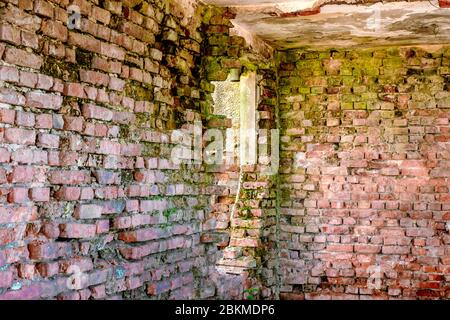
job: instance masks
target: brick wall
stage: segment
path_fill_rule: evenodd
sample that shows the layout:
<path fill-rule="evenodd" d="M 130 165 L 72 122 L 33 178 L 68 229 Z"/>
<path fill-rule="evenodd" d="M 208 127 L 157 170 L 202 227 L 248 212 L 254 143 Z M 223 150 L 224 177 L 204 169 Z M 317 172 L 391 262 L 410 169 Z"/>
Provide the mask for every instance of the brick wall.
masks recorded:
<path fill-rule="evenodd" d="M 279 52 L 277 60 L 259 56 L 243 38 L 230 33 L 232 10 L 201 5 L 191 0 L 142 1 L 78 0 L 9 0 L 0 2 L 0 299 L 116 299 L 245 298 L 245 289 L 258 298 L 308 299 L 321 298 L 449 298 L 449 137 L 449 48 L 402 48 Z M 281 164 L 279 174 L 266 175 L 267 159 L 259 155 L 259 164 L 240 168 L 236 166 L 176 165 L 170 162 L 173 129 L 191 130 L 195 121 L 201 121 L 204 129 L 230 127 L 230 120 L 213 114 L 212 81 L 225 81 L 231 69 L 256 72 L 261 95 L 258 105 L 258 129 L 281 129 Z M 235 218 L 230 217 L 239 179 L 242 183 Z M 258 142 L 264 144 L 268 134 L 260 131 Z"/>
<path fill-rule="evenodd" d="M 446 48 L 414 48 L 410 47 L 357 50 L 291 51 L 280 53 L 279 90 L 280 94 L 281 146 L 280 190 L 281 194 L 281 265 L 283 278 L 282 299 L 356 299 L 397 298 L 412 299 L 433 298 L 448 299 L 450 295 L 449 281 L 450 265 L 449 209 L 450 165 L 450 96 L 449 75 L 450 49 Z"/>
<path fill-rule="evenodd" d="M 171 129 L 188 128 L 197 120 L 203 121 L 205 129 L 212 126 L 211 72 L 208 68 L 212 60 L 221 66 L 216 71 L 226 75 L 246 49 L 244 39 L 229 34 L 233 12 L 199 5 L 195 1 L 25 0 L 8 0 L 0 2 L 0 299 L 120 299 L 241 298 L 245 283 L 241 276 L 224 275 L 217 272 L 216 264 L 221 255 L 218 249 L 228 245 L 229 231 L 222 233 L 210 229 L 217 193 L 215 173 L 202 166 L 191 167 L 171 164 Z M 67 24 L 79 21 L 73 28 Z"/>

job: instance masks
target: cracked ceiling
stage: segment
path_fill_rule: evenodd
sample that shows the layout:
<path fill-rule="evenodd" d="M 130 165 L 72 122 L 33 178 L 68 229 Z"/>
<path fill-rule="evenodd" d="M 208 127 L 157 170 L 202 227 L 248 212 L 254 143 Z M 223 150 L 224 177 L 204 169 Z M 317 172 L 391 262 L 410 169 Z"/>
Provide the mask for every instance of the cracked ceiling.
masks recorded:
<path fill-rule="evenodd" d="M 272 47 L 281 50 L 286 49 L 307 47 L 364 47 L 388 45 L 396 45 L 439 44 L 450 43 L 450 8 L 440 8 L 438 0 L 422 1 L 403 1 L 349 0 L 284 0 L 280 1 L 268 0 L 203 0 L 204 2 L 221 6 L 234 7 L 238 14 L 233 22 L 236 26 L 254 34 Z"/>

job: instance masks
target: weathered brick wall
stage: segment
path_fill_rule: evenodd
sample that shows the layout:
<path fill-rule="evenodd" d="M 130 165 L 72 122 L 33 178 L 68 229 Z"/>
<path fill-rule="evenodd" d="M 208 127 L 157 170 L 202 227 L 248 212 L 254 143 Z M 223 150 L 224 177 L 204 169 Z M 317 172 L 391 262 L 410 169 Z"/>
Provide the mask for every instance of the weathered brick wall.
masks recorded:
<path fill-rule="evenodd" d="M 450 94 L 449 77 L 450 48 L 385 48 L 366 50 L 289 51 L 280 53 L 279 90 L 280 94 L 281 146 L 280 190 L 281 194 L 281 264 L 283 279 L 282 298 L 311 299 L 437 298 L 450 299 L 450 238 L 449 234 L 450 204 L 449 188 L 450 184 Z"/>
<path fill-rule="evenodd" d="M 229 242 L 229 232 L 221 235 L 209 233 L 211 215 L 214 211 L 214 199 L 218 193 L 215 174 L 201 166 L 172 165 L 171 160 L 171 129 L 188 128 L 197 120 L 203 121 L 205 128 L 223 125 L 211 120 L 211 88 L 209 73 L 220 71 L 226 75 L 246 46 L 243 38 L 229 36 L 231 13 L 224 9 L 211 10 L 192 1 L 26 0 L 9 0 L 0 2 L 0 298 L 117 299 L 147 298 L 156 299 L 205 298 L 241 298 L 245 284 L 241 276 L 225 276 L 217 273 L 216 264 L 221 255 L 217 245 L 224 246 Z M 81 12 L 80 25 L 68 29 L 69 5 L 77 5 Z M 209 70 L 209 56 L 215 61 L 221 56 L 220 70 Z M 212 40 L 218 38 L 226 50 L 218 52 Z"/>
<path fill-rule="evenodd" d="M 364 50 L 280 51 L 278 62 L 256 55 L 242 37 L 230 35 L 234 12 L 185 0 L 144 1 L 76 0 L 8 0 L 0 2 L 0 299 L 118 299 L 243 298 L 248 293 L 259 298 L 293 298 L 449 298 L 449 144 L 449 48 L 399 48 Z M 191 130 L 197 120 L 204 128 L 228 129 L 231 120 L 213 114 L 212 81 L 225 81 L 231 69 L 256 72 L 261 95 L 258 105 L 258 129 L 281 129 L 281 174 L 265 175 L 268 159 L 260 155 L 256 166 L 173 165 L 170 161 L 173 129 Z M 76 28 L 67 28 L 73 14 L 68 5 L 77 5 L 82 18 Z M 242 183 L 234 219 L 230 217 L 239 179 Z M 272 138 L 262 131 L 257 138 L 261 145 Z M 232 270 L 236 275 L 220 273 L 220 269 Z"/>

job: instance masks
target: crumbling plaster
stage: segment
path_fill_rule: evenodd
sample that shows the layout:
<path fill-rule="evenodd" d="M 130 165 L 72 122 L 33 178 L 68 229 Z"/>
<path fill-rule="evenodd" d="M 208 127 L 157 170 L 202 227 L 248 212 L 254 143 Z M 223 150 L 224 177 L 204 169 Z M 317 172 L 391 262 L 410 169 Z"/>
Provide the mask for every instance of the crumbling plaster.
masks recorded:
<path fill-rule="evenodd" d="M 354 46 L 367 47 L 390 45 L 441 44 L 450 42 L 450 10 L 446 8 L 439 8 L 438 1 L 321 1 L 282 1 L 278 2 L 261 0 L 240 1 L 226 0 L 205 0 L 205 2 L 234 7 L 238 14 L 233 21 L 240 29 L 245 29 L 274 48 L 283 50 L 288 49 L 306 47 L 324 48 L 329 47 L 350 47 Z"/>

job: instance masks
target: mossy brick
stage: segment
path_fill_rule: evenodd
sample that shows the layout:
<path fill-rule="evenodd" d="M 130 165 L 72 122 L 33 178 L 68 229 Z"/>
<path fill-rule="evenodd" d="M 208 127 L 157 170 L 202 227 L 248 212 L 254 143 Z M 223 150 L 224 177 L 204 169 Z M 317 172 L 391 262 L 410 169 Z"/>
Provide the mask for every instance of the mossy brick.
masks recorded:
<path fill-rule="evenodd" d="M 280 88 L 279 89 L 279 94 L 284 95 L 289 95 L 291 92 L 291 88 L 284 86 Z"/>
<path fill-rule="evenodd" d="M 386 49 L 378 49 L 380 50 L 375 50 L 373 53 L 373 57 L 376 58 L 383 58 L 387 57 L 387 53 Z"/>
<path fill-rule="evenodd" d="M 344 94 L 343 96 L 342 94 L 341 101 L 344 102 L 354 102 L 362 100 L 360 99 L 362 98 L 358 95 L 350 94 Z"/>
<path fill-rule="evenodd" d="M 214 84 L 211 83 L 207 81 L 203 80 L 200 83 L 200 88 L 209 93 L 210 93 L 214 92 L 215 88 Z"/>
<path fill-rule="evenodd" d="M 395 68 L 387 67 L 381 67 L 380 70 L 381 74 L 385 76 L 406 76 L 408 72 L 408 70 L 407 68 L 399 67 Z M 434 71 L 433 72 L 434 74 Z"/>
<path fill-rule="evenodd" d="M 327 82 L 329 86 L 339 86 L 343 84 L 343 77 L 337 76 L 330 76 L 332 77 L 327 77 Z"/>
<path fill-rule="evenodd" d="M 223 56 L 227 55 L 227 49 L 226 47 L 218 46 L 210 46 L 209 48 L 208 46 L 207 54 L 211 56 Z"/>
<path fill-rule="evenodd" d="M 228 56 L 233 57 L 239 57 L 241 56 L 242 48 L 239 46 L 231 46 L 227 48 L 227 52 Z"/>
<path fill-rule="evenodd" d="M 399 75 L 382 75 L 378 77 L 378 83 L 382 85 L 389 85 L 395 83 L 400 83 L 403 78 L 403 76 Z"/>
<path fill-rule="evenodd" d="M 310 52 L 305 54 L 305 59 L 318 59 L 319 57 L 319 53 L 317 52 Z"/>
<path fill-rule="evenodd" d="M 361 94 L 361 99 L 364 101 L 373 100 L 377 100 L 378 98 L 378 97 L 377 93 L 373 92 L 366 92 Z"/>
<path fill-rule="evenodd" d="M 439 74 L 442 75 L 450 75 L 450 67 L 446 66 L 447 67 L 442 67 L 438 69 Z"/>
<path fill-rule="evenodd" d="M 207 61 L 206 69 L 207 79 L 211 81 L 224 81 L 227 79 L 228 75 L 228 71 L 221 66 L 220 60 L 214 59 Z"/>
<path fill-rule="evenodd" d="M 208 41 L 209 45 L 217 46 L 221 46 L 225 47 L 229 45 L 230 43 L 230 37 L 229 37 L 225 35 L 217 34 L 219 35 L 213 35 L 208 37 Z"/>
<path fill-rule="evenodd" d="M 403 66 L 404 62 L 400 57 L 394 57 L 390 58 L 386 58 L 382 60 L 383 62 L 383 66 L 389 68 L 398 68 Z"/>
<path fill-rule="evenodd" d="M 352 110 L 353 108 L 353 102 L 341 102 L 340 104 L 340 108 L 343 110 Z"/>
<path fill-rule="evenodd" d="M 355 102 L 354 105 L 354 109 L 367 109 L 367 105 L 366 102 Z"/>
<path fill-rule="evenodd" d="M 381 118 L 383 118 L 390 119 L 395 117 L 395 111 L 391 111 L 383 110 L 384 111 L 380 111 L 380 114 L 379 112 Z"/>
<path fill-rule="evenodd" d="M 322 64 L 320 60 L 315 60 L 311 61 L 307 60 L 301 60 L 303 61 L 298 61 L 296 65 L 297 69 L 309 69 L 313 71 L 322 71 L 323 73 L 323 68 Z"/>
<path fill-rule="evenodd" d="M 319 57 L 317 58 L 322 59 L 327 59 L 331 57 L 331 52 L 332 51 L 329 50 L 325 51 L 319 52 Z"/>
<path fill-rule="evenodd" d="M 419 67 L 421 64 L 421 59 L 418 57 L 414 57 L 413 58 L 409 58 L 406 60 L 406 64 L 409 68 L 409 66 L 414 66 Z"/>
<path fill-rule="evenodd" d="M 242 47 L 245 45 L 245 39 L 243 37 L 237 36 L 231 36 L 230 39 L 230 44 L 233 45 L 239 46 Z"/>
<path fill-rule="evenodd" d="M 398 57 L 400 53 L 400 51 L 398 47 L 390 47 L 386 49 L 386 53 L 388 57 Z"/>
<path fill-rule="evenodd" d="M 363 75 L 372 76 L 378 76 L 380 73 L 380 68 L 376 66 L 366 66 L 360 70 Z"/>
<path fill-rule="evenodd" d="M 353 67 L 350 65 L 345 65 L 347 66 L 342 66 L 339 71 L 339 74 L 342 76 L 349 76 L 353 75 Z"/>
<path fill-rule="evenodd" d="M 446 47 L 448 48 L 445 48 L 443 52 L 443 56 L 447 58 L 450 58 L 450 48 Z"/>
<path fill-rule="evenodd" d="M 292 77 L 288 79 L 286 79 L 286 81 L 288 86 L 295 87 L 300 87 L 304 85 L 304 80 L 300 77 Z"/>
<path fill-rule="evenodd" d="M 299 93 L 302 94 L 307 94 L 311 93 L 311 88 L 307 87 L 300 87 L 298 90 Z"/>
<path fill-rule="evenodd" d="M 363 93 L 367 91 L 367 87 L 365 86 L 355 86 L 353 87 L 353 91 L 356 95 L 357 94 Z"/>
<path fill-rule="evenodd" d="M 345 57 L 345 51 L 341 50 L 332 50 L 331 53 L 332 58 L 335 59 L 344 59 Z"/>
<path fill-rule="evenodd" d="M 302 78 L 306 78 L 314 76 L 314 74 L 313 70 L 308 68 L 303 68 L 305 69 L 301 69 L 298 71 L 298 75 L 302 77 Z"/>
<path fill-rule="evenodd" d="M 324 93 L 324 87 L 312 87 L 311 89 L 311 93 L 314 94 L 320 94 Z"/>
<path fill-rule="evenodd" d="M 354 64 L 360 66 L 361 68 L 370 67 L 379 67 L 383 65 L 383 60 L 379 58 L 373 57 L 368 57 L 366 58 L 361 58 L 357 60 L 354 61 Z"/>
<path fill-rule="evenodd" d="M 298 61 L 299 59 L 299 53 L 295 51 L 288 51 L 283 54 L 283 61 L 287 63 L 294 63 Z"/>

